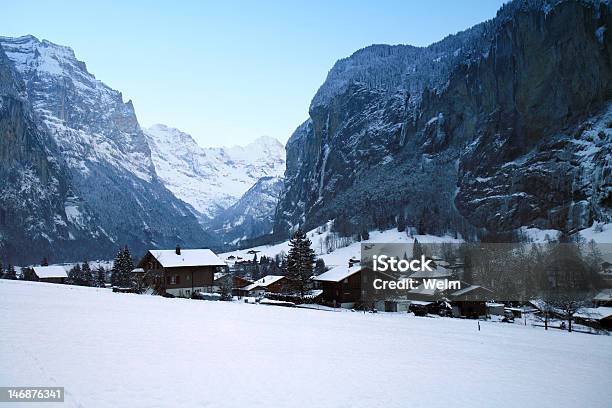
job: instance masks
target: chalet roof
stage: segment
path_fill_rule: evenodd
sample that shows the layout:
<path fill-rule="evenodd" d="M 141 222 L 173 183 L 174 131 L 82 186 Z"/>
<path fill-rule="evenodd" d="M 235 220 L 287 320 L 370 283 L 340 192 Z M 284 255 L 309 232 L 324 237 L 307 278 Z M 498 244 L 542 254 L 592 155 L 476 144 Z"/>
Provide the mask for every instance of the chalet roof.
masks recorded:
<path fill-rule="evenodd" d="M 216 254 L 209 249 L 181 249 L 180 254 L 176 254 L 176 252 L 173 248 L 172 250 L 149 250 L 149 253 L 165 268 L 199 266 L 226 266 L 226 263 L 219 258 Z"/>
<path fill-rule="evenodd" d="M 470 292 L 480 289 L 487 292 L 492 292 L 491 290 L 481 286 L 477 285 L 468 285 L 459 290 L 456 291 L 449 295 L 449 296 L 454 298 L 459 297 L 460 297 L 469 293 Z"/>
<path fill-rule="evenodd" d="M 356 265 L 351 267 L 343 266 L 338 266 L 331 269 L 313 278 L 317 281 L 334 282 L 339 282 L 349 277 L 358 272 L 362 269 L 360 265 Z"/>
<path fill-rule="evenodd" d="M 423 271 L 417 271 L 410 275 L 410 278 L 417 279 L 422 279 L 445 278 L 450 278 L 453 274 L 453 270 L 445 267 L 438 265 L 430 271 L 427 270 Z"/>
<path fill-rule="evenodd" d="M 38 266 L 32 267 L 38 278 L 67 278 L 67 273 L 64 267 L 57 265 L 53 266 Z"/>
<path fill-rule="evenodd" d="M 248 291 L 252 290 L 258 287 L 260 287 L 264 288 L 284 278 L 285 278 L 285 276 L 279 275 L 268 275 L 250 284 L 241 289 Z"/>
<path fill-rule="evenodd" d="M 598 307 L 596 308 L 584 308 L 579 310 L 575 315 L 575 316 L 591 320 L 600 320 L 612 317 L 612 307 Z"/>
<path fill-rule="evenodd" d="M 229 275 L 229 273 L 227 272 L 218 272 L 214 273 L 214 278 L 213 276 L 214 281 L 216 281 L 225 277 Z"/>
<path fill-rule="evenodd" d="M 600 301 L 612 301 L 612 289 L 604 289 L 596 295 L 593 299 L 593 300 Z"/>

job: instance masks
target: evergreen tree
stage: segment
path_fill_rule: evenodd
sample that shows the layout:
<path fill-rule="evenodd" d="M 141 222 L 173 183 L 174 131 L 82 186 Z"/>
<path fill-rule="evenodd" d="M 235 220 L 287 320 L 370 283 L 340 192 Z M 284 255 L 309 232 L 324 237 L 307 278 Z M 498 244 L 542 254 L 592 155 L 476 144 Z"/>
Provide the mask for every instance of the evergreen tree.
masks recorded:
<path fill-rule="evenodd" d="M 319 275 L 325 272 L 326 270 L 326 266 L 324 261 L 322 258 L 318 258 L 315 263 L 315 275 Z"/>
<path fill-rule="evenodd" d="M 4 276 L 4 268 L 2 263 L 0 261 L 0 278 L 3 278 Z"/>
<path fill-rule="evenodd" d="M 13 265 L 9 263 L 6 270 L 4 275 L 4 279 L 16 280 L 17 278 L 16 271 Z"/>
<path fill-rule="evenodd" d="M 90 267 L 88 261 L 84 261 L 83 263 L 81 275 L 81 282 L 80 284 L 84 286 L 92 286 L 94 285 L 94 281 L 92 272 Z"/>
<path fill-rule="evenodd" d="M 77 263 L 68 273 L 68 283 L 72 285 L 81 285 L 82 279 L 82 272 L 80 264 Z"/>
<path fill-rule="evenodd" d="M 363 228 L 361 232 L 361 239 L 364 240 L 369 240 L 369 233 L 367 229 L 368 228 Z"/>
<path fill-rule="evenodd" d="M 134 282 L 132 282 L 131 276 L 131 272 L 134 268 L 133 261 L 131 255 L 127 246 L 124 248 L 119 250 L 116 256 L 113 264 L 112 275 L 112 285 L 124 288 L 129 288 L 134 286 Z"/>
<path fill-rule="evenodd" d="M 403 212 L 401 212 L 397 220 L 397 226 L 398 232 L 402 232 L 406 230 L 406 219 Z"/>
<path fill-rule="evenodd" d="M 104 268 L 105 267 L 99 266 L 96 271 L 96 286 L 99 287 L 105 287 L 106 273 L 106 272 Z"/>
<path fill-rule="evenodd" d="M 415 259 L 420 259 L 423 254 L 423 250 L 420 243 L 418 241 L 416 237 L 414 239 L 413 247 L 413 251 L 412 258 Z"/>
<path fill-rule="evenodd" d="M 305 288 L 313 273 L 313 266 L 315 262 L 315 255 L 314 251 L 311 247 L 311 242 L 306 235 L 301 229 L 298 229 L 289 242 L 290 249 L 287 258 L 287 276 L 294 281 L 298 288 L 302 297 L 304 296 Z"/>

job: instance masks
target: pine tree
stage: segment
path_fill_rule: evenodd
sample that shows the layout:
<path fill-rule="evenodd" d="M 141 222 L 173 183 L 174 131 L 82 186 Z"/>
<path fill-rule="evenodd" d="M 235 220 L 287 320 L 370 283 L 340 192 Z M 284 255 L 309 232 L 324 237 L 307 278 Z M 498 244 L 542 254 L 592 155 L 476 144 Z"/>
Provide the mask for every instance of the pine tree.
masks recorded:
<path fill-rule="evenodd" d="M 86 286 L 93 286 L 94 282 L 94 281 L 91 269 L 87 260 L 83 262 L 81 277 L 81 285 Z"/>
<path fill-rule="evenodd" d="M 326 266 L 324 261 L 322 258 L 318 258 L 315 263 L 315 275 L 319 275 L 325 272 L 326 270 Z"/>
<path fill-rule="evenodd" d="M 2 263 L 0 261 L 0 278 L 4 278 L 4 268 Z"/>
<path fill-rule="evenodd" d="M 403 212 L 401 212 L 397 220 L 397 226 L 398 232 L 402 232 L 406 230 L 406 219 Z"/>
<path fill-rule="evenodd" d="M 104 268 L 105 267 L 99 266 L 96 271 L 96 286 L 99 287 L 105 287 L 106 273 L 106 272 Z"/>
<path fill-rule="evenodd" d="M 16 280 L 17 278 L 16 271 L 13 265 L 9 263 L 7 267 L 6 271 L 4 275 L 4 279 Z"/>
<path fill-rule="evenodd" d="M 298 229 L 289 242 L 290 249 L 287 258 L 287 276 L 294 281 L 298 288 L 302 297 L 304 296 L 305 288 L 313 273 L 313 266 L 315 262 L 315 255 L 314 251 L 311 247 L 311 242 L 306 235 L 301 229 Z"/>
<path fill-rule="evenodd" d="M 82 280 L 82 272 L 80 264 L 77 263 L 68 273 L 68 283 L 72 285 L 80 285 Z"/>
<path fill-rule="evenodd" d="M 423 254 L 423 250 L 420 243 L 418 241 L 416 237 L 414 239 L 413 248 L 412 259 L 420 259 Z"/>
<path fill-rule="evenodd" d="M 134 268 L 133 261 L 131 255 L 127 246 L 124 248 L 119 250 L 116 256 L 113 264 L 112 275 L 112 285 L 124 288 L 129 288 L 134 286 L 134 282 L 132 282 L 131 276 L 131 272 Z"/>

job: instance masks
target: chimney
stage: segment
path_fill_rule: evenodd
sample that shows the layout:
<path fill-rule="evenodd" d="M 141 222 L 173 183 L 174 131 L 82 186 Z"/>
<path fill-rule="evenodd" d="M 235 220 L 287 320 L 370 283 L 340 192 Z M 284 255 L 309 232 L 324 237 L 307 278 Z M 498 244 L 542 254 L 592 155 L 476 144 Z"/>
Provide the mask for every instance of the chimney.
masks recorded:
<path fill-rule="evenodd" d="M 179 245 L 177 243 L 176 247 L 175 252 L 177 255 L 181 255 L 181 249 Z"/>

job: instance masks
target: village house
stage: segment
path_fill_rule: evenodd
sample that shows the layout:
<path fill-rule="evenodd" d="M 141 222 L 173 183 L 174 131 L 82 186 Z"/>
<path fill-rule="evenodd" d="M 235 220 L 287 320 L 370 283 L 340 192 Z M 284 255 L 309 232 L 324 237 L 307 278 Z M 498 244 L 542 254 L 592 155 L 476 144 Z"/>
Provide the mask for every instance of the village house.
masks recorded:
<path fill-rule="evenodd" d="M 612 307 L 612 289 L 605 289 L 600 292 L 593 298 L 593 302 L 595 307 L 603 306 Z"/>
<path fill-rule="evenodd" d="M 463 285 L 462 289 L 453 292 L 448 295 L 448 297 L 451 302 L 454 317 L 478 317 L 487 315 L 487 301 L 493 297 L 493 293 L 490 289 L 477 285 Z"/>
<path fill-rule="evenodd" d="M 317 276 L 313 279 L 322 290 L 321 299 L 323 303 L 334 307 L 353 308 L 357 302 L 361 301 L 361 266 L 357 265 L 352 267 L 342 266 L 337 266 Z"/>
<path fill-rule="evenodd" d="M 267 293 L 287 293 L 291 286 L 291 283 L 286 276 L 278 275 L 268 275 L 240 289 L 240 292 L 245 295 L 258 297 L 263 296 Z"/>
<path fill-rule="evenodd" d="M 231 291 L 232 296 L 246 296 L 246 292 L 242 289 L 246 286 L 250 285 L 252 281 L 236 275 L 230 272 L 218 272 L 214 274 L 213 289 L 214 292 L 220 292 L 223 285 L 230 285 Z"/>
<path fill-rule="evenodd" d="M 56 265 L 54 266 L 36 266 L 32 268 L 39 281 L 43 282 L 61 284 L 65 283 L 68 276 L 65 268 L 61 266 Z"/>
<path fill-rule="evenodd" d="M 209 249 L 181 249 L 178 245 L 175 250 L 149 250 L 140 261 L 136 267 L 143 270 L 146 277 L 146 284 L 152 286 L 160 293 L 164 293 L 179 297 L 191 297 L 194 293 L 205 292 L 213 292 L 214 273 L 227 270 L 227 264 Z"/>

